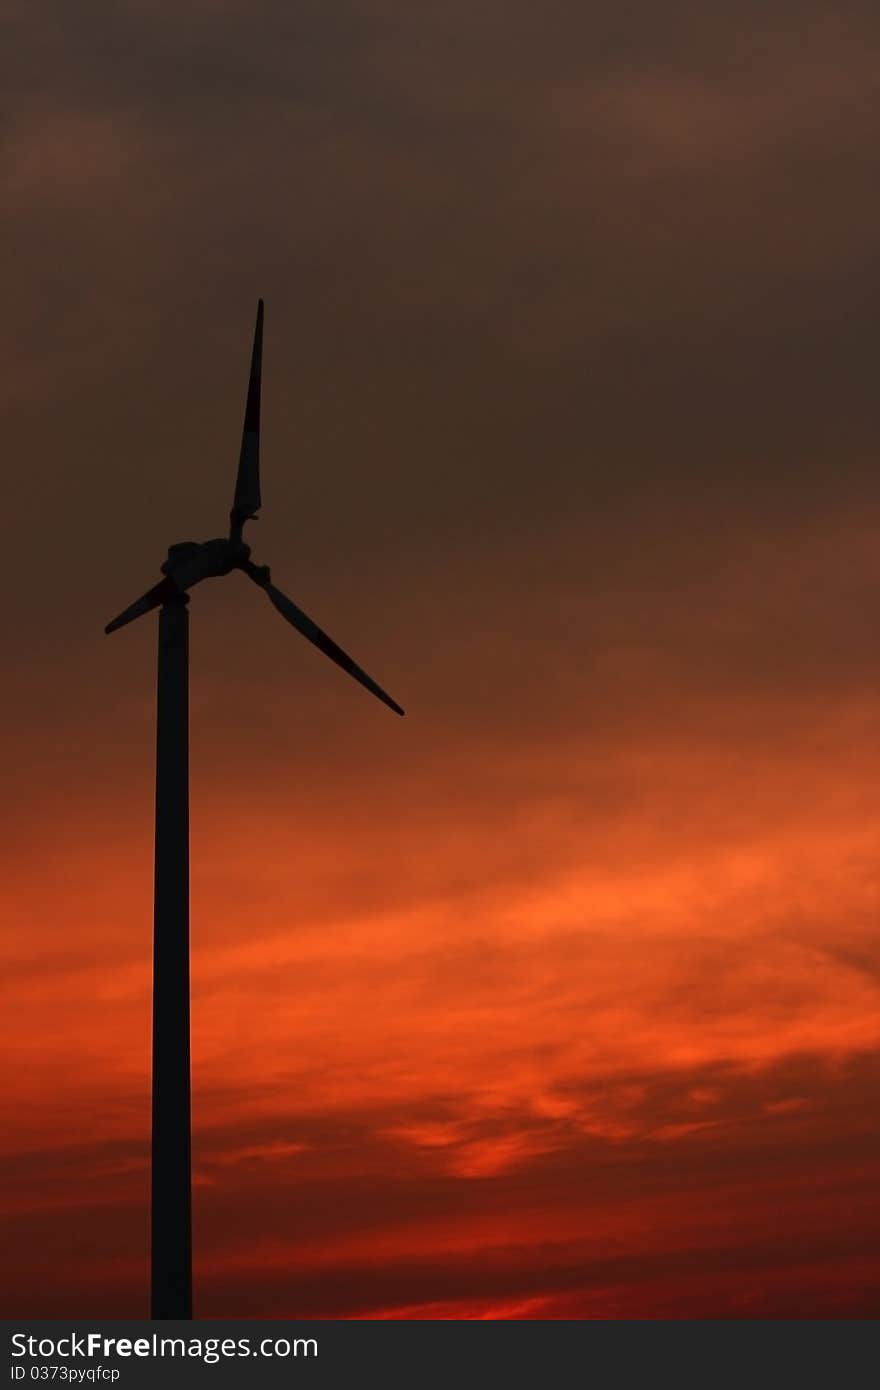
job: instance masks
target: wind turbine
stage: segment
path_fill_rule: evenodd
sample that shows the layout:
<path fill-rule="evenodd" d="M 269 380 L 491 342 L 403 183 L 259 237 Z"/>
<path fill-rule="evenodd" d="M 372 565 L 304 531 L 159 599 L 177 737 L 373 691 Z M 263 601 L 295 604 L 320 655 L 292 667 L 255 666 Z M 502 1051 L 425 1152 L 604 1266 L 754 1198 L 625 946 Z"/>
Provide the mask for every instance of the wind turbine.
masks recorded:
<path fill-rule="evenodd" d="M 116 617 L 104 629 L 109 634 L 159 606 L 155 839 L 152 1079 L 151 1304 L 152 1319 L 192 1319 L 190 1033 L 189 1012 L 188 666 L 188 591 L 203 580 L 241 570 L 266 593 L 273 606 L 300 633 L 399 716 L 405 711 L 293 602 L 271 583 L 269 567 L 253 565 L 243 534 L 244 525 L 255 518 L 261 504 L 259 461 L 263 299 L 258 304 L 240 455 L 228 537 L 171 545 L 161 569 L 165 577 Z"/>

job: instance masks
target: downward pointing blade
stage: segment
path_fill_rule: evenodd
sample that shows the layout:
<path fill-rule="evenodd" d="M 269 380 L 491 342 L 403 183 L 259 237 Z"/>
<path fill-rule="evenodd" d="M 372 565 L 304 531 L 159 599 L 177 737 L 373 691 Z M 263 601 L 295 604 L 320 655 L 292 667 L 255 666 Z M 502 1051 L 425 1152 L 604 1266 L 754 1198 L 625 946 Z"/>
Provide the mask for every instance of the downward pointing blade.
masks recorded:
<path fill-rule="evenodd" d="M 242 522 L 254 516 L 261 506 L 259 467 L 261 377 L 263 323 L 264 306 L 261 298 L 258 304 L 239 464 L 232 513 L 233 519 Z"/>
<path fill-rule="evenodd" d="M 256 566 L 247 566 L 244 571 L 265 590 L 271 602 L 287 621 L 320 650 L 386 705 L 399 715 L 404 715 L 404 710 L 325 633 L 296 605 L 274 585 L 257 577 Z"/>
<path fill-rule="evenodd" d="M 164 603 L 167 600 L 175 596 L 179 591 L 171 579 L 167 577 L 154 586 L 104 627 L 105 634 L 109 634 Z"/>

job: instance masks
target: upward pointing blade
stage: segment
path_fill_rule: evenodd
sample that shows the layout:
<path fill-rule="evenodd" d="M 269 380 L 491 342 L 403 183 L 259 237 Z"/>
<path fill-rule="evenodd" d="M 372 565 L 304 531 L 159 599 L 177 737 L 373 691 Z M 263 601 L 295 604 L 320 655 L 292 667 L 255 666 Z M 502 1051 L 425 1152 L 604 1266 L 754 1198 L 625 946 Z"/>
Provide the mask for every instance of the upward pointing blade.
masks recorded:
<path fill-rule="evenodd" d="M 239 464 L 233 506 L 231 515 L 233 522 L 241 523 L 253 517 L 261 505 L 259 465 L 261 373 L 263 322 L 264 306 L 261 298 L 258 304 Z"/>
<path fill-rule="evenodd" d="M 402 716 L 406 712 L 292 601 L 266 578 L 266 572 L 262 572 L 258 567 L 248 563 L 242 567 L 251 579 L 264 589 L 272 603 L 285 619 L 327 656 L 397 714 Z"/>

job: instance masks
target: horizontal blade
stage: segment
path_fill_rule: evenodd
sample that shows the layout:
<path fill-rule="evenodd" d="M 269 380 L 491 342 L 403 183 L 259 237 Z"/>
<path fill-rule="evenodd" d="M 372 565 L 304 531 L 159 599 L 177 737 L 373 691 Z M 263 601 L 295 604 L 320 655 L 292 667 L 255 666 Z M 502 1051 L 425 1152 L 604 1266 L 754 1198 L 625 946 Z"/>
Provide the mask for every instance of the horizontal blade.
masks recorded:
<path fill-rule="evenodd" d="M 164 603 L 180 592 L 170 577 L 166 577 L 143 595 L 115 618 L 104 628 L 105 634 L 109 634 Z"/>
<path fill-rule="evenodd" d="M 287 621 L 320 650 L 386 705 L 399 715 L 404 715 L 404 710 L 295 604 L 273 584 L 256 576 L 259 572 L 256 566 L 249 566 L 244 569 L 251 579 L 265 590 L 271 602 Z"/>
<path fill-rule="evenodd" d="M 261 298 L 258 304 L 240 455 L 232 514 L 234 520 L 242 522 L 252 517 L 261 507 L 259 467 L 261 380 L 262 344 L 264 304 Z"/>

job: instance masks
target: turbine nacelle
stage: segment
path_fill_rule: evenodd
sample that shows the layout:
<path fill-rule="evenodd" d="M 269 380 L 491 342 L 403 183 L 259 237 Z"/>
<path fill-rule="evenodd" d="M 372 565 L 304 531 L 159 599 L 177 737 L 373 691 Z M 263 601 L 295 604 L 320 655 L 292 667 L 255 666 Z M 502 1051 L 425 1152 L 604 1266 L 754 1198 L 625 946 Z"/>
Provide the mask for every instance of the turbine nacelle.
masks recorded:
<path fill-rule="evenodd" d="M 161 567 L 162 573 L 170 577 L 180 592 L 207 578 L 225 576 L 236 568 L 243 568 L 249 560 L 251 551 L 249 546 L 239 539 L 220 537 L 202 543 L 190 542 L 178 543 L 169 547 L 168 557 Z"/>

